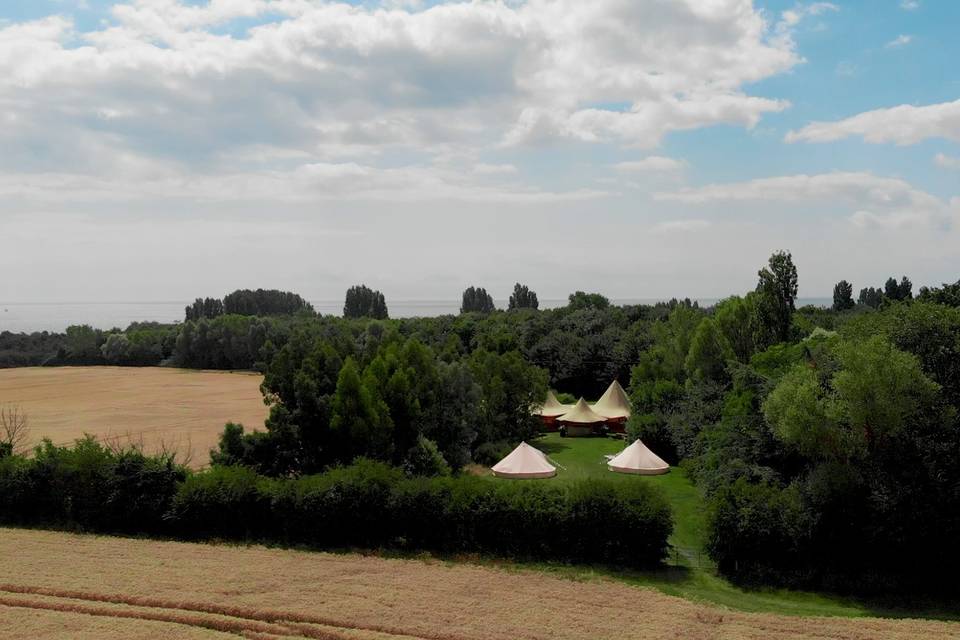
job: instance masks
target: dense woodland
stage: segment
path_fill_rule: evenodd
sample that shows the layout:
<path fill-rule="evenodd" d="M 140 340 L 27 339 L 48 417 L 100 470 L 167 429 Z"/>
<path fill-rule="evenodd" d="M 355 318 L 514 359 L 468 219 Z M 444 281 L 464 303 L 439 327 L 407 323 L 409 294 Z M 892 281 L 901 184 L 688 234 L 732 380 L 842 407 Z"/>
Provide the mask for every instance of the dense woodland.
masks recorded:
<path fill-rule="evenodd" d="M 795 307 L 799 276 L 789 253 L 775 253 L 759 271 L 756 289 L 706 309 L 686 300 L 647 306 L 614 306 L 600 294 L 575 291 L 566 307 L 539 311 L 536 293 L 518 283 L 506 311 L 494 310 L 492 296 L 480 286 L 465 290 L 461 315 L 390 320 L 384 295 L 361 285 L 348 291 L 343 317 L 317 316 L 297 294 L 241 291 L 218 299 L 197 299 L 180 324 L 136 323 L 121 331 L 71 327 L 63 334 L 0 334 L 0 362 L 3 366 L 74 364 L 158 365 L 261 370 L 270 416 L 266 425 L 227 425 L 213 460 L 218 465 L 240 465 L 266 477 L 299 478 L 360 458 L 382 461 L 410 476 L 454 476 L 469 462 L 492 463 L 521 439 L 535 438 L 539 421 L 529 413 L 550 388 L 571 397 L 597 398 L 613 378 L 625 385 L 635 406 L 628 430 L 672 463 L 684 466 L 704 493 L 709 509 L 709 548 L 722 571 L 738 580 L 865 591 L 899 587 L 950 588 L 936 581 L 960 567 L 960 432 L 960 282 L 914 292 L 908 277 L 890 278 L 880 287 L 863 287 L 855 300 L 853 284 L 839 281 L 832 308 Z"/>

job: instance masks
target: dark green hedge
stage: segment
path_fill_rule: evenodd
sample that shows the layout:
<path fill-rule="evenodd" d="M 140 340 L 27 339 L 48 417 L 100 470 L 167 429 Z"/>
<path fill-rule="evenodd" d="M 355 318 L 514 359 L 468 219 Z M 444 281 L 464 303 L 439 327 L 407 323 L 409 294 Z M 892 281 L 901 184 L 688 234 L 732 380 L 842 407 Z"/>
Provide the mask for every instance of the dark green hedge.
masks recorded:
<path fill-rule="evenodd" d="M 659 490 L 643 482 L 588 481 L 571 484 L 554 481 L 510 481 L 472 477 L 407 478 L 397 467 L 366 461 L 318 475 L 292 479 L 268 479 L 242 467 L 217 467 L 191 475 L 165 460 L 146 457 L 136 452 L 113 452 L 88 439 L 69 449 L 46 445 L 33 458 L 9 457 L 0 460 L 0 523 L 49 526 L 95 531 L 140 533 L 192 539 L 225 539 L 326 548 L 381 548 L 481 554 L 528 559 L 615 563 L 636 567 L 656 565 L 665 557 L 672 522 L 669 507 Z"/>
<path fill-rule="evenodd" d="M 554 482 L 501 481 L 475 477 L 407 478 L 399 470 L 379 463 L 361 462 L 323 474 L 288 480 L 265 479 L 243 468 L 219 468 L 187 478 L 174 500 L 168 519 L 179 536 L 195 538 L 224 538 L 270 541 L 324 548 L 363 547 L 478 553 L 524 558 L 623 563 L 638 567 L 657 564 L 665 555 L 672 524 L 669 507 L 660 493 L 645 483 L 584 482 L 570 485 Z"/>

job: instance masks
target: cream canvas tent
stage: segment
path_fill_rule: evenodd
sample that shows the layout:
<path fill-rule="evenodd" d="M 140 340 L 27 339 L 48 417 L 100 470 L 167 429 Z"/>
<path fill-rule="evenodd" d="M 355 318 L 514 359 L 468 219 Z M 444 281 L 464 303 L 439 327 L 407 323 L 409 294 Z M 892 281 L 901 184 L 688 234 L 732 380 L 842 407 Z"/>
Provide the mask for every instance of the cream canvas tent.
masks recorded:
<path fill-rule="evenodd" d="M 585 425 L 601 423 L 605 422 L 605 417 L 595 412 L 585 400 L 581 397 L 573 408 L 559 417 L 560 423 L 569 423 L 581 425 Z"/>
<path fill-rule="evenodd" d="M 627 395 L 618 381 L 614 380 L 606 391 L 592 408 L 593 411 L 608 419 L 625 419 L 629 418 L 631 414 L 630 403 Z"/>
<path fill-rule="evenodd" d="M 572 407 L 569 405 L 565 405 L 560 403 L 552 391 L 548 391 L 548 394 L 546 400 L 540 409 L 538 415 L 547 418 L 556 418 L 570 411 Z"/>
<path fill-rule="evenodd" d="M 518 479 L 545 478 L 553 477 L 556 473 L 556 467 L 552 465 L 541 451 L 529 445 L 525 442 L 521 442 L 514 450 L 494 466 L 492 470 L 497 477 Z"/>
<path fill-rule="evenodd" d="M 667 473 L 669 469 L 669 465 L 655 454 L 638 439 L 609 461 L 607 466 L 611 471 L 644 475 L 657 475 Z"/>

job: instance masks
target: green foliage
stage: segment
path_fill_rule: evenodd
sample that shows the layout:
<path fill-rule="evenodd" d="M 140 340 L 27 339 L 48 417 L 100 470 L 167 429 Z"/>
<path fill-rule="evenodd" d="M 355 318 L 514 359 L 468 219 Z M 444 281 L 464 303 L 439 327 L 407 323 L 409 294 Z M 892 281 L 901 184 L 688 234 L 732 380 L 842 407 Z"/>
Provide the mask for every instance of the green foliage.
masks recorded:
<path fill-rule="evenodd" d="M 843 311 L 854 307 L 855 303 L 853 299 L 853 285 L 846 280 L 842 280 L 835 285 L 833 292 L 833 304 L 832 309 L 835 311 Z"/>
<path fill-rule="evenodd" d="M 858 297 L 858 304 L 866 306 L 875 309 L 879 308 L 884 303 L 884 294 L 882 290 L 871 287 L 867 287 L 860 290 Z"/>
<path fill-rule="evenodd" d="M 912 283 L 907 276 L 903 276 L 899 283 L 892 277 L 888 278 L 884 286 L 884 294 L 887 299 L 891 301 L 902 301 L 912 299 Z"/>
<path fill-rule="evenodd" d="M 149 457 L 132 448 L 119 449 L 106 447 L 89 436 L 78 441 L 71 447 L 57 447 L 47 440 L 37 447 L 32 457 L 9 456 L 0 459 L 0 523 L 24 525 L 50 525 L 87 530 L 132 533 L 159 532 L 164 528 L 164 516 L 186 472 L 168 456 Z"/>
<path fill-rule="evenodd" d="M 348 358 L 340 371 L 332 404 L 332 415 L 330 423 L 332 446 L 339 459 L 349 461 L 357 457 L 366 457 L 382 460 L 389 460 L 393 454 L 393 426 L 388 407 L 376 388 L 365 383 L 361 379 L 357 364 L 352 358 Z"/>
<path fill-rule="evenodd" d="M 758 304 L 757 308 L 759 317 L 756 340 L 757 344 L 765 346 L 790 340 L 791 334 L 791 327 L 798 287 L 797 271 L 789 252 L 778 251 L 771 255 L 767 266 L 758 272 L 759 279 L 756 289 L 758 296 Z"/>
<path fill-rule="evenodd" d="M 520 309 L 538 309 L 539 304 L 536 292 L 530 290 L 527 286 L 516 283 L 513 292 L 509 298 L 508 307 L 509 310 Z"/>
<path fill-rule="evenodd" d="M 372 290 L 365 285 L 356 285 L 348 289 L 345 299 L 344 318 L 362 318 L 385 319 L 389 316 L 384 296 L 381 292 Z"/>
<path fill-rule="evenodd" d="M 468 363 L 474 378 L 481 389 L 484 400 L 480 408 L 480 421 L 477 426 L 479 437 L 477 444 L 487 441 L 508 440 L 514 442 L 530 438 L 539 432 L 540 418 L 531 414 L 532 408 L 542 403 L 547 391 L 547 375 L 545 371 L 526 362 L 518 352 L 499 354 L 478 349 L 471 356 Z"/>
<path fill-rule="evenodd" d="M 960 279 L 955 283 L 945 283 L 939 288 L 921 287 L 917 299 L 918 301 L 932 303 L 954 307 L 960 307 Z"/>
<path fill-rule="evenodd" d="M 719 383 L 725 382 L 727 378 L 726 367 L 726 362 L 734 357 L 732 349 L 719 327 L 717 322 L 711 318 L 704 318 L 700 322 L 691 339 L 690 345 L 684 364 L 687 379 L 695 384 L 709 381 Z"/>
<path fill-rule="evenodd" d="M 197 320 L 204 318 L 211 319 L 224 314 L 224 304 L 222 300 L 208 297 L 206 298 L 196 298 L 194 302 L 185 308 L 185 321 Z"/>
<path fill-rule="evenodd" d="M 472 477 L 407 477 L 396 468 L 361 460 L 356 465 L 294 480 L 267 480 L 241 468 L 220 468 L 189 477 L 177 494 L 167 519 L 179 535 L 196 538 L 217 537 L 244 540 L 277 541 L 323 548 L 353 547 L 418 549 L 452 553 L 480 553 L 519 558 L 618 563 L 633 566 L 655 566 L 664 556 L 672 525 L 669 508 L 661 492 L 646 484 L 591 481 L 566 484 L 543 482 L 514 482 Z"/>
<path fill-rule="evenodd" d="M 608 308 L 610 305 L 609 299 L 602 295 L 597 293 L 586 293 L 582 291 L 577 291 L 569 295 L 568 308 L 572 310 L 591 309 L 595 309 L 600 310 Z"/>
<path fill-rule="evenodd" d="M 420 435 L 407 453 L 404 460 L 403 467 L 408 476 L 441 476 L 450 475 L 451 471 L 450 467 L 434 442 Z"/>
<path fill-rule="evenodd" d="M 757 348 L 755 339 L 759 331 L 757 324 L 759 320 L 758 300 L 759 296 L 754 292 L 750 292 L 745 297 L 733 296 L 721 302 L 716 306 L 714 317 L 722 333 L 738 361 L 745 364 L 755 352 Z"/>
<path fill-rule="evenodd" d="M 463 292 L 460 313 L 490 313 L 495 311 L 495 307 L 492 296 L 483 288 L 475 287 L 471 286 Z"/>

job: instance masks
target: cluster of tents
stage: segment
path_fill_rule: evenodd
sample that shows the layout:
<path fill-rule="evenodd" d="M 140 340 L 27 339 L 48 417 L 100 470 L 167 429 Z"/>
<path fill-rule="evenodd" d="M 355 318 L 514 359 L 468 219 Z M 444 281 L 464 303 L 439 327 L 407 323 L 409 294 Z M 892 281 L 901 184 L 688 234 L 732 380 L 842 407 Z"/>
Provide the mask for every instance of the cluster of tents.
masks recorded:
<path fill-rule="evenodd" d="M 517 479 L 548 478 L 556 475 L 557 468 L 543 452 L 523 441 L 513 451 L 491 468 L 496 477 Z M 669 465 L 655 454 L 638 439 L 607 461 L 608 470 L 616 472 L 643 475 L 657 475 L 669 472 Z"/>
<path fill-rule="evenodd" d="M 559 429 L 565 435 L 574 436 L 595 434 L 604 431 L 619 433 L 624 432 L 626 420 L 631 416 L 630 402 L 627 395 L 620 384 L 615 379 L 598 401 L 591 406 L 582 396 L 574 405 L 560 403 L 553 392 L 549 392 L 543 404 L 533 412 L 541 417 L 545 430 L 552 431 Z"/>

